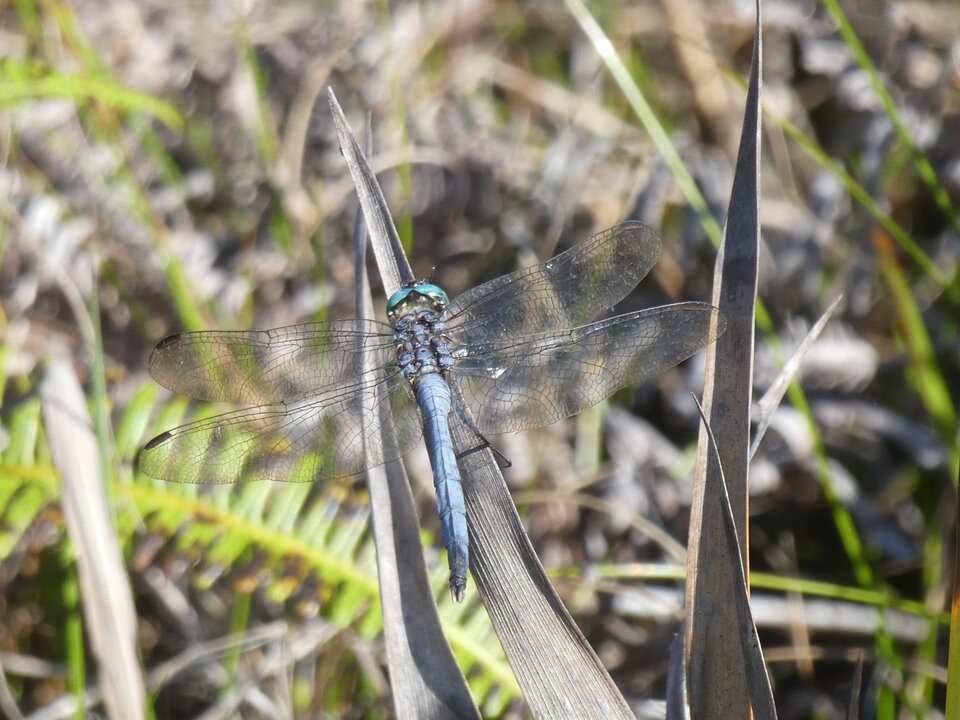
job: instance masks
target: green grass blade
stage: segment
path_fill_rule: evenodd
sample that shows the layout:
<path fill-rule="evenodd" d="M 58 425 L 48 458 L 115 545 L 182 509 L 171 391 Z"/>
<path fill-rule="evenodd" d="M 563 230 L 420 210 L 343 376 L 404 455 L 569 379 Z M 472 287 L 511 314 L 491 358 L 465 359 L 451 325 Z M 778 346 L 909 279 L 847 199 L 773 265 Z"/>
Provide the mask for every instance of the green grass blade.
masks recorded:
<path fill-rule="evenodd" d="M 64 640 L 68 687 L 75 700 L 74 717 L 80 720 L 86 716 L 84 700 L 86 681 L 86 667 L 82 618 L 79 607 L 80 595 L 76 575 L 76 569 L 71 554 L 67 549 L 70 545 L 64 544 L 61 550 L 61 565 L 63 572 L 62 597 L 67 616 L 64 622 Z"/>
<path fill-rule="evenodd" d="M 181 131 L 184 126 L 184 119 L 173 106 L 153 95 L 128 88 L 117 82 L 103 78 L 61 74 L 55 71 L 48 71 L 40 77 L 23 77 L 19 71 L 27 72 L 27 68 L 17 68 L 7 63 L 0 65 L 3 73 L 0 77 L 0 107 L 14 107 L 22 103 L 43 98 L 58 98 L 67 99 L 79 104 L 95 102 L 123 112 L 137 112 L 153 117 L 175 131 Z"/>
<path fill-rule="evenodd" d="M 870 194 L 870 193 L 847 172 L 840 163 L 829 157 L 825 151 L 795 125 L 769 108 L 765 108 L 765 115 L 777 123 L 786 135 L 819 164 L 839 180 L 847 191 L 897 242 L 925 274 L 945 290 L 954 304 L 960 304 L 960 289 L 955 280 L 943 272 L 923 250 L 904 228 L 898 224 Z"/>
<path fill-rule="evenodd" d="M 954 446 L 951 467 L 957 467 L 957 447 L 952 443 L 957 424 L 957 414 L 945 379 L 936 362 L 934 350 L 915 296 L 897 262 L 893 248 L 888 238 L 881 233 L 874 233 L 874 242 L 877 252 L 881 275 L 890 293 L 896 324 L 905 345 L 910 360 L 911 380 L 946 447 Z"/>
<path fill-rule="evenodd" d="M 634 81 L 626 65 L 617 53 L 608 37 L 581 0 L 565 0 L 566 5 L 592 44 L 621 90 L 657 149 L 666 161 L 687 200 L 697 213 L 708 236 L 715 245 L 719 245 L 722 235 L 722 230 L 712 215 L 706 202 L 696 183 L 673 144 L 662 124 L 638 86 Z"/>
<path fill-rule="evenodd" d="M 822 0 L 823 5 L 836 24 L 841 36 L 851 50 L 856 61 L 867 74 L 872 88 L 876 94 L 886 114 L 891 121 L 899 139 L 909 151 L 916 167 L 919 177 L 931 192 L 936 203 L 955 232 L 960 233 L 960 223 L 957 212 L 946 190 L 940 182 L 930 162 L 917 146 L 896 105 L 880 76 L 874 64 L 837 0 Z"/>
<path fill-rule="evenodd" d="M 953 554 L 953 583 L 950 601 L 950 624 L 948 654 L 946 705 L 945 720 L 960 720 L 960 497 L 956 502 L 954 517 L 954 526 L 955 538 Z M 955 471 L 954 476 L 955 484 L 959 479 Z M 958 435 L 956 444 L 960 444 L 960 435 Z"/>

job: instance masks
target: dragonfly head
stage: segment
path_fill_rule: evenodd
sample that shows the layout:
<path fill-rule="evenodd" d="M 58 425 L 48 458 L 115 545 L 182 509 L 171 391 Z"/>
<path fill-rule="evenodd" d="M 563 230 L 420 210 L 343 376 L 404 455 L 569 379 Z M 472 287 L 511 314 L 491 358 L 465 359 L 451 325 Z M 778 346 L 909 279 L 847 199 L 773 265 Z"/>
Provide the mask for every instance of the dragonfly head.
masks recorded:
<path fill-rule="evenodd" d="M 439 287 L 425 281 L 417 281 L 395 292 L 389 299 L 386 307 L 387 317 L 391 320 L 418 307 L 427 307 L 437 313 L 444 312 L 449 304 L 449 299 L 446 293 Z"/>

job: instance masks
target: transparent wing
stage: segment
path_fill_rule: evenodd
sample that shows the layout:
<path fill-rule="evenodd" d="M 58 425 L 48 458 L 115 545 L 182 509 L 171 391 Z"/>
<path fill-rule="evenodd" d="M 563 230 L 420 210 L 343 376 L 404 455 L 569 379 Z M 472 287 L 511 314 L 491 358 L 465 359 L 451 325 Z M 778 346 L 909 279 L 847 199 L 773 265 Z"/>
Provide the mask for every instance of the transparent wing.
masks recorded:
<path fill-rule="evenodd" d="M 506 337 L 520 338 L 535 333 L 569 329 L 591 321 L 604 314 L 631 291 L 650 270 L 660 253 L 661 242 L 652 229 L 640 223 L 627 222 L 598 234 L 544 263 L 500 277 L 466 292 L 455 299 L 450 306 L 451 317 L 446 323 L 448 335 L 456 345 L 471 350 L 489 342 L 500 342 Z"/>
<path fill-rule="evenodd" d="M 206 331 L 173 335 L 160 342 L 150 357 L 149 370 L 156 381 L 172 391 L 202 400 L 236 402 L 261 405 L 286 402 L 318 394 L 358 374 L 362 352 L 369 352 L 374 366 L 395 363 L 391 328 L 375 321 L 345 320 L 292 326 L 265 331 L 243 332 L 224 332 Z"/>
<path fill-rule="evenodd" d="M 480 431 L 493 434 L 545 426 L 593 406 L 619 389 L 656 375 L 687 358 L 719 336 L 725 328 L 724 320 L 717 309 L 706 303 L 680 303 L 623 315 L 558 333 L 554 331 L 534 333 L 525 338 L 491 342 L 459 359 L 451 374 Z"/>
<path fill-rule="evenodd" d="M 396 370 L 388 370 L 391 374 L 384 378 L 381 371 L 367 373 L 362 380 L 306 399 L 242 409 L 191 423 L 163 433 L 146 444 L 137 460 L 141 471 L 154 478 L 185 483 L 230 483 L 242 480 L 273 480 L 307 482 L 354 474 L 400 456 L 416 444 L 421 434 L 419 411 L 406 383 Z M 388 393 L 390 412 L 382 413 L 382 419 L 396 434 L 396 444 L 385 444 L 377 427 L 364 432 L 365 421 L 369 426 L 375 404 L 374 385 Z"/>

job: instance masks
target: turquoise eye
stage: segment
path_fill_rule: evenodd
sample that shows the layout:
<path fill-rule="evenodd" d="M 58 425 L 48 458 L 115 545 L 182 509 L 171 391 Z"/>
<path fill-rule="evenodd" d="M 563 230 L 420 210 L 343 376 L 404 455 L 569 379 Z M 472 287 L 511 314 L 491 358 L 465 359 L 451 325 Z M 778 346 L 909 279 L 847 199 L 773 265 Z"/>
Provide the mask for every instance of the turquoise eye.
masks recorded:
<path fill-rule="evenodd" d="M 404 287 L 393 294 L 389 299 L 386 306 L 388 315 L 392 314 L 396 310 L 398 306 L 404 303 L 414 288 L 408 287 Z"/>
<path fill-rule="evenodd" d="M 430 299 L 436 305 L 441 305 L 444 309 L 449 303 L 449 299 L 445 291 L 438 286 L 428 283 L 422 283 L 412 288 L 415 292 Z"/>
<path fill-rule="evenodd" d="M 393 294 L 389 299 L 386 306 L 387 315 L 391 316 L 396 313 L 399 307 L 403 305 L 415 296 L 425 298 L 431 302 L 437 311 L 441 311 L 446 308 L 449 303 L 449 298 L 443 289 L 433 284 L 424 282 L 418 282 L 413 285 L 402 288 Z"/>

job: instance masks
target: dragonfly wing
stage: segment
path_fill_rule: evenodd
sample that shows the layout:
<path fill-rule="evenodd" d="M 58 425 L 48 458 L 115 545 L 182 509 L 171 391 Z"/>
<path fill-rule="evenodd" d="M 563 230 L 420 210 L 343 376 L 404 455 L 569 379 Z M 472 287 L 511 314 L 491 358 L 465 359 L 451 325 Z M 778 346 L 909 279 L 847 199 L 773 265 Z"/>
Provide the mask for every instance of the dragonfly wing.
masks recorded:
<path fill-rule="evenodd" d="M 173 335 L 160 342 L 151 355 L 149 363 L 150 373 L 158 383 L 175 392 L 203 400 L 237 402 L 261 405 L 281 403 L 318 394 L 357 375 L 362 352 L 370 352 L 376 365 L 388 365 L 395 356 L 391 328 L 373 321 L 346 320 L 293 326 L 266 331 L 238 332 L 203 331 Z"/>
<path fill-rule="evenodd" d="M 446 324 L 451 340 L 462 346 L 469 347 L 490 341 L 497 342 L 506 337 L 522 337 L 531 333 L 575 327 L 591 321 L 602 315 L 629 293 L 649 271 L 659 255 L 662 243 L 652 229 L 638 222 L 627 222 L 602 232 L 545 262 L 492 280 L 462 294 L 450 304 L 451 317 Z"/>
<path fill-rule="evenodd" d="M 480 431 L 493 434 L 545 426 L 596 404 L 620 388 L 641 382 L 684 360 L 723 333 L 724 321 L 718 310 L 709 304 L 692 302 L 669 305 L 619 316 L 559 333 L 551 332 L 535 334 L 523 339 L 490 344 L 458 361 L 452 373 Z"/>
<path fill-rule="evenodd" d="M 307 482 L 354 474 L 400 456 L 417 442 L 421 434 L 419 411 L 406 381 L 397 372 L 379 383 L 372 372 L 367 383 L 354 383 L 347 392 L 342 388 L 304 400 L 247 408 L 190 423 L 159 435 L 148 443 L 140 453 L 138 463 L 141 471 L 155 478 L 185 483 L 223 484 L 244 480 L 271 480 Z M 376 402 L 372 391 L 378 388 L 387 392 L 390 407 L 380 414 L 387 430 L 395 432 L 396 442 L 386 441 L 376 427 L 370 427 Z"/>

